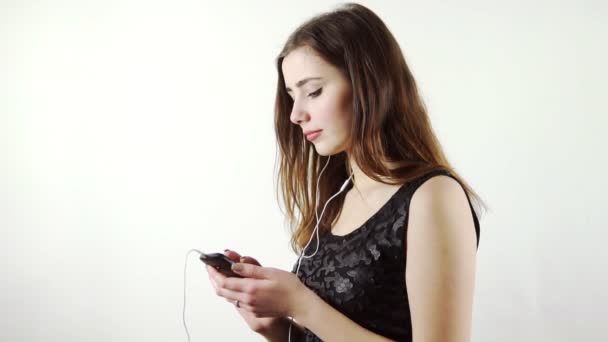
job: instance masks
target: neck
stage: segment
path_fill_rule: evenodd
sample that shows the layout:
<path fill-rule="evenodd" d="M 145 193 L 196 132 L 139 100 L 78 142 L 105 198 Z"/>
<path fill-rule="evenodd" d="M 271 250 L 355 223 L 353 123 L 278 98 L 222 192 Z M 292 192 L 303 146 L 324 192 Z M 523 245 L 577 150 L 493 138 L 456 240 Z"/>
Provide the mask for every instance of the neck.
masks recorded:
<path fill-rule="evenodd" d="M 378 182 L 372 179 L 364 173 L 362 171 L 356 163 L 351 159 L 349 159 L 349 163 L 351 170 L 353 186 L 361 191 L 365 189 L 368 189 L 375 185 Z"/>
<path fill-rule="evenodd" d="M 355 188 L 362 192 L 365 192 L 372 189 L 378 185 L 382 184 L 382 183 L 371 178 L 364 173 L 353 159 L 349 157 L 349 164 L 351 168 L 351 172 L 353 176 L 352 180 Z M 390 168 L 391 164 L 385 163 Z"/>

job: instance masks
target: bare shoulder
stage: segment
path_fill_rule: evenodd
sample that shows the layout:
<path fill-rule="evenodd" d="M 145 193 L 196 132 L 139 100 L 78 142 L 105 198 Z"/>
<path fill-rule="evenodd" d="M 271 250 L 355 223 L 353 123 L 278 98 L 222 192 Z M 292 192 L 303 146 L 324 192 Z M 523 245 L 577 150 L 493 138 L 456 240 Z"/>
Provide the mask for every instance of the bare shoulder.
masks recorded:
<path fill-rule="evenodd" d="M 410 304 L 414 340 L 443 341 L 469 341 L 470 336 L 476 257 L 476 235 L 473 217 L 465 191 L 458 181 L 448 176 L 435 176 L 424 182 L 413 194 L 410 203 L 407 233 L 406 285 Z"/>
<path fill-rule="evenodd" d="M 417 244 L 436 244 L 440 243 L 461 245 L 469 248 L 471 244 L 476 251 L 476 235 L 473 217 L 465 191 L 458 181 L 448 176 L 439 175 L 429 179 L 419 186 L 412 196 L 409 209 L 409 216 L 407 233 L 408 245 Z"/>
<path fill-rule="evenodd" d="M 416 203 L 421 205 L 442 203 L 447 201 L 452 205 L 466 203 L 468 208 L 468 201 L 464 190 L 458 181 L 451 177 L 443 175 L 438 175 L 433 177 L 432 177 L 423 183 L 414 193 L 412 197 L 412 204 Z"/>

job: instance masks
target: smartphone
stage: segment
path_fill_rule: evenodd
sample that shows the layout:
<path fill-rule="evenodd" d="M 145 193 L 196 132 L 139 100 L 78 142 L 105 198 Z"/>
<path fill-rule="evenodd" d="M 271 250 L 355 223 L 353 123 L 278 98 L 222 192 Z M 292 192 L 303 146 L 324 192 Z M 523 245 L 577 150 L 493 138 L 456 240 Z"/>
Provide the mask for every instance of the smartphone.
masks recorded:
<path fill-rule="evenodd" d="M 201 253 L 200 260 L 206 264 L 214 268 L 218 271 L 224 275 L 228 277 L 235 277 L 242 278 L 242 276 L 232 271 L 231 266 L 235 262 L 222 253 L 210 253 L 212 254 Z"/>

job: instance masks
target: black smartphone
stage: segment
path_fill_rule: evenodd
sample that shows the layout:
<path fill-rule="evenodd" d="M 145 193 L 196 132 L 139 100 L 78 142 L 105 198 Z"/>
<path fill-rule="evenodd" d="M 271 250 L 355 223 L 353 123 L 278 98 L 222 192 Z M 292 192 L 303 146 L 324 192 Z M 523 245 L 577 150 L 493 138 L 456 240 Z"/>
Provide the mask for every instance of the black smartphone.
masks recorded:
<path fill-rule="evenodd" d="M 210 253 L 212 254 L 201 253 L 200 260 L 206 264 L 214 268 L 224 275 L 228 277 L 234 277 L 243 278 L 239 274 L 232 272 L 231 265 L 236 262 L 221 253 Z"/>

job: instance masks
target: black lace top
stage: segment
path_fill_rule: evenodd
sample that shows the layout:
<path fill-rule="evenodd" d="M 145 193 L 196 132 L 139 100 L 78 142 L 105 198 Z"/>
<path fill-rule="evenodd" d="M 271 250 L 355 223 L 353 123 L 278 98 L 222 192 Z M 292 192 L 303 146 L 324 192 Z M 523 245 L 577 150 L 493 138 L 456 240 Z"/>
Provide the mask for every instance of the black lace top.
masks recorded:
<path fill-rule="evenodd" d="M 403 184 L 388 201 L 359 228 L 344 236 L 339 236 L 329 233 L 320 233 L 318 252 L 311 258 L 303 258 L 298 274 L 303 283 L 330 305 L 363 327 L 387 338 L 398 341 L 412 341 L 411 322 L 408 298 L 405 281 L 406 254 L 404 244 L 406 237 L 407 214 L 411 197 L 417 188 L 431 177 L 442 174 L 454 178 L 446 170 L 432 172 L 409 183 Z M 480 230 L 478 219 L 469 200 L 469 205 L 473 214 L 478 246 Z M 306 328 L 304 341 L 322 341 Z M 307 249 L 306 255 L 312 255 L 317 245 L 314 237 Z M 291 272 L 296 272 L 297 261 Z"/>

